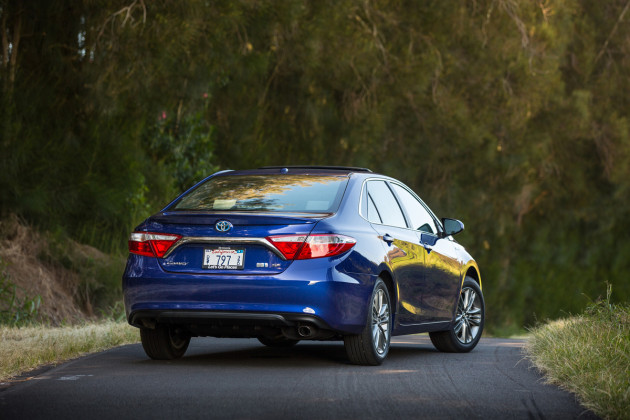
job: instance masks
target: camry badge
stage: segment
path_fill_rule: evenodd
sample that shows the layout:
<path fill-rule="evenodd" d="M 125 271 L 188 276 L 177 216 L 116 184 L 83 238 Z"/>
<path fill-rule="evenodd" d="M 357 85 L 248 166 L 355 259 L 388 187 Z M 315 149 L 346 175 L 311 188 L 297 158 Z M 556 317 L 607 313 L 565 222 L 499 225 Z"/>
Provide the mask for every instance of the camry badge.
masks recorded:
<path fill-rule="evenodd" d="M 230 230 L 233 226 L 230 222 L 226 221 L 218 221 L 215 225 L 215 229 L 220 232 L 226 232 Z"/>

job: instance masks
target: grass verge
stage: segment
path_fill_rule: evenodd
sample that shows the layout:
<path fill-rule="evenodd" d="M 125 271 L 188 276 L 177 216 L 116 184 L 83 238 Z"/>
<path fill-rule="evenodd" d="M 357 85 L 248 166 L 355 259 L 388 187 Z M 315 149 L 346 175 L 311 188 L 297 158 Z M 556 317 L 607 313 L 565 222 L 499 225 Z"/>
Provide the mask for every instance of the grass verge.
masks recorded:
<path fill-rule="evenodd" d="M 0 326 L 0 381 L 4 381 L 18 374 L 49 363 L 57 363 L 89 353 L 100 351 L 120 345 L 138 342 L 139 338 L 138 330 L 124 322 L 102 321 L 97 323 L 89 323 L 73 326 L 51 328 L 43 325 L 20 327 Z"/>
<path fill-rule="evenodd" d="M 604 418 L 613 419 L 629 418 L 630 406 L 630 306 L 611 305 L 608 300 L 593 305 L 587 309 L 585 313 L 571 318 L 554 321 L 532 329 L 527 348 L 530 358 L 539 370 L 543 372 L 547 380 L 577 395 L 582 405 Z"/>

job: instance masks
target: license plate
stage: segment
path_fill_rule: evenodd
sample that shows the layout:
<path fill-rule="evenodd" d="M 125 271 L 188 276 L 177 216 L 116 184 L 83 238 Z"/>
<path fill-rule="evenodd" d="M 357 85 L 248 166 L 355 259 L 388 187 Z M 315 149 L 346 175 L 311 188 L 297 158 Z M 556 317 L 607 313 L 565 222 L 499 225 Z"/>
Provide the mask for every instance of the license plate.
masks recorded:
<path fill-rule="evenodd" d="M 240 249 L 204 249 L 203 269 L 226 270 L 242 270 L 244 267 L 244 250 Z"/>

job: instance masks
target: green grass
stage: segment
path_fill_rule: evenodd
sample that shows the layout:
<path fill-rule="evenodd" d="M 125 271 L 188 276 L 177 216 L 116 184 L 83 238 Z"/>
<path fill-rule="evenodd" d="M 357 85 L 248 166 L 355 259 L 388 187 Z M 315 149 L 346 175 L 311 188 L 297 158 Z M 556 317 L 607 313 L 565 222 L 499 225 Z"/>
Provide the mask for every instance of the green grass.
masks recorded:
<path fill-rule="evenodd" d="M 138 342 L 139 338 L 138 330 L 124 322 L 102 321 L 95 323 L 88 323 L 81 325 L 52 328 L 44 325 L 20 327 L 0 326 L 0 381 L 4 381 L 16 375 L 46 364 L 57 363 L 89 353 L 97 352 L 120 345 Z"/>
<path fill-rule="evenodd" d="M 532 330 L 527 349 L 530 358 L 539 370 L 543 372 L 547 380 L 577 395 L 581 403 L 601 417 L 609 419 L 630 419 L 630 305 L 612 305 L 608 299 L 588 307 L 584 314 L 538 326 Z"/>

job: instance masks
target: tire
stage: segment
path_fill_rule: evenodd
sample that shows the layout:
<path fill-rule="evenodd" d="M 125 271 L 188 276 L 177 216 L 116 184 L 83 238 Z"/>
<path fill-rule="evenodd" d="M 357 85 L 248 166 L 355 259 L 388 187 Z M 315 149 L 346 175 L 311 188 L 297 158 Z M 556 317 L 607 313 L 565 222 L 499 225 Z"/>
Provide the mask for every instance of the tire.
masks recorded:
<path fill-rule="evenodd" d="M 158 360 L 170 360 L 180 358 L 185 354 L 190 342 L 190 336 L 178 331 L 172 327 L 163 326 L 153 329 L 141 328 L 140 333 L 142 345 L 145 352 L 151 359 Z"/>
<path fill-rule="evenodd" d="M 475 348 L 481 337 L 485 321 L 485 304 L 482 292 L 476 281 L 470 277 L 466 277 L 462 287 L 452 328 L 447 331 L 433 332 L 429 334 L 432 342 L 435 347 L 442 352 L 461 353 L 468 352 Z"/>
<path fill-rule="evenodd" d="M 261 343 L 266 346 L 278 348 L 286 348 L 291 347 L 297 344 L 300 340 L 292 340 L 280 335 L 275 337 L 267 336 L 261 336 L 257 337 L 260 342 Z"/>
<path fill-rule="evenodd" d="M 370 299 L 368 305 L 366 325 L 362 333 L 358 335 L 350 335 L 344 336 L 344 343 L 347 355 L 351 363 L 361 365 L 380 365 L 386 357 L 388 353 L 390 345 L 392 317 L 390 299 L 388 290 L 383 280 L 379 278 L 376 282 Z"/>

